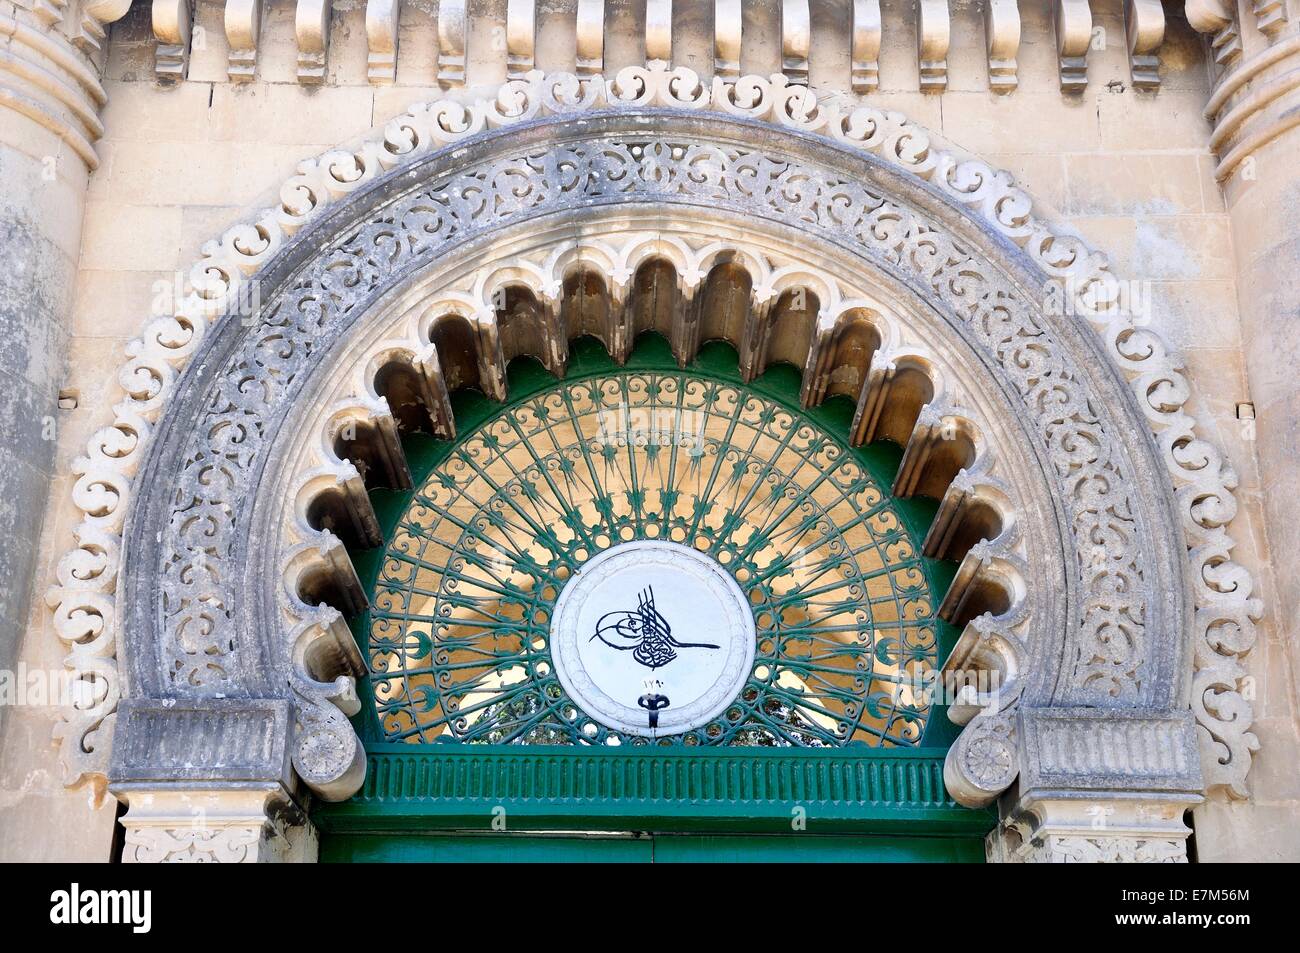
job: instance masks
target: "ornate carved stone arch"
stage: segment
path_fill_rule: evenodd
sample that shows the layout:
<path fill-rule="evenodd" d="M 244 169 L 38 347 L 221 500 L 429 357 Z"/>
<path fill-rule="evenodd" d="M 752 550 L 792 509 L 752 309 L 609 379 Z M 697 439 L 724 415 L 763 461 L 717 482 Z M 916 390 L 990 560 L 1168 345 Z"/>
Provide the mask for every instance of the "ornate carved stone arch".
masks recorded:
<path fill-rule="evenodd" d="M 802 339 L 780 341 L 781 355 L 803 360 L 805 402 L 818 403 L 844 366 L 836 346 L 847 325 L 871 324 L 876 344 L 869 364 L 839 374 L 858 404 L 857 437 L 895 430 L 907 447 L 895 491 L 942 497 L 927 549 L 963 561 L 944 609 L 966 628 L 949 665 L 997 672 L 1004 690 L 974 700 L 945 772 L 951 792 L 965 803 L 986 803 L 1020 779 L 1009 821 L 1030 836 L 996 843 L 1013 854 L 1130 851 L 1176 857 L 1185 833 L 1180 814 L 1207 786 L 1240 786 L 1253 742 L 1239 716 L 1235 662 L 1252 637 L 1248 576 L 1228 559 L 1232 476 L 1181 410 L 1188 388 L 1154 335 L 1129 323 L 1104 258 L 1037 221 L 1007 175 L 939 151 L 898 115 L 829 105 L 778 77 L 704 85 L 689 70 L 633 69 L 609 80 L 535 76 L 506 85 L 495 103 L 418 106 L 356 152 L 327 153 L 284 186 L 282 206 L 208 247 L 178 317 L 151 325 L 121 376 L 128 395 L 114 426 L 97 438 L 76 491 L 88 517 L 50 595 L 76 668 L 102 691 L 63 735 L 72 776 L 92 771 L 117 718 L 110 780 L 124 796 L 169 785 L 294 791 L 299 779 L 326 798 L 349 796 L 365 766 L 349 722 L 360 661 L 336 610 L 309 604 L 322 585 L 346 602 L 350 569 L 340 543 L 306 515 L 325 494 L 365 535 L 368 503 L 356 463 L 331 447 L 339 420 L 361 425 L 399 483 L 392 407 L 375 386 L 375 371 L 399 356 L 423 383 L 432 420 L 450 427 L 435 327 L 453 312 L 471 324 L 482 390 L 501 396 L 506 360 L 525 352 L 560 371 L 568 348 L 561 301 L 575 262 L 595 271 L 610 298 L 603 341 L 613 354 L 630 345 L 637 269 L 663 258 L 674 268 L 680 300 L 663 330 L 682 361 L 699 345 L 699 313 L 691 304 L 721 258 L 748 271 L 750 310 L 735 343 L 746 374 L 767 364 L 784 291 L 811 288 L 818 307 Z M 537 332 L 506 344 L 493 291 L 510 285 L 528 293 Z M 1123 814 L 1099 840 L 1091 809 Z M 950 432 L 964 435 L 965 457 L 946 453 Z M 116 654 L 127 689 L 118 715 Z M 920 399 L 906 381 L 927 380 Z"/>

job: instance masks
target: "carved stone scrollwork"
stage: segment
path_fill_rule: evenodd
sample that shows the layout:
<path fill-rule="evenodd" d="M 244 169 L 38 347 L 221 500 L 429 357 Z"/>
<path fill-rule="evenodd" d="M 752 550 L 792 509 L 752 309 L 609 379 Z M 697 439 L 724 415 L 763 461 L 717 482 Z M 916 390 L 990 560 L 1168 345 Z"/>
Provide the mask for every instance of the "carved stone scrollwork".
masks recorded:
<path fill-rule="evenodd" d="M 124 584 L 133 637 L 150 646 L 130 653 L 133 665 L 158 652 L 160 670 L 134 669 L 133 684 L 211 700 L 250 678 L 291 686 L 297 738 L 291 756 L 306 781 L 335 797 L 356 783 L 357 748 L 344 714 L 353 703 L 348 680 L 362 671 L 343 651 L 351 637 L 290 592 L 274 604 L 301 617 L 305 628 L 253 627 L 281 648 L 259 649 L 235 623 L 233 581 L 224 562 L 260 499 L 248 476 L 321 350 L 354 321 L 364 290 L 387 288 L 440 249 L 591 200 L 694 204 L 694 211 L 800 221 L 811 237 L 832 233 L 925 292 L 1023 405 L 1015 420 L 986 423 L 1035 442 L 1057 491 L 1043 507 L 1059 506 L 1077 613 L 1049 630 L 1060 669 L 1044 682 L 1060 689 L 1034 704 L 1077 704 L 1109 712 L 1173 706 L 1180 695 L 1182 543 L 1175 528 L 1135 517 L 1160 490 L 1160 465 L 1188 492 L 1184 512 L 1198 610 L 1206 610 L 1204 670 L 1240 655 L 1253 636 L 1249 589 L 1227 553 L 1232 477 L 1217 458 L 1206 466 L 1184 409 L 1188 388 L 1162 343 L 1146 328 L 1135 329 L 1112 303 L 1116 280 L 1085 244 L 1038 221 L 1008 175 L 941 150 L 901 116 L 860 106 L 849 109 L 778 76 L 707 84 L 691 71 L 633 68 L 607 81 L 535 75 L 506 85 L 494 101 L 418 105 L 354 152 L 335 151 L 307 164 L 283 187 L 280 204 L 208 246 L 177 316 L 151 324 L 121 376 L 128 393 L 106 438 L 88 457 L 76 500 L 86 514 L 66 579 L 48 596 L 72 631 L 103 632 L 101 656 L 73 655 L 71 664 L 84 673 L 112 658 L 117 630 L 113 592 L 125 500 L 159 521 L 136 524 Z M 251 327 L 212 323 L 229 309 L 247 278 L 272 262 L 294 234 L 390 170 L 443 160 L 440 148 L 478 136 L 483 156 L 442 171 L 348 225 L 350 237 L 303 265 L 289 298 L 267 302 Z M 1219 758 L 1205 767 L 1211 785 L 1242 779 L 1248 766 L 1247 718 L 1225 718 L 1241 700 L 1229 665 L 1207 680 L 1224 687 L 1197 715 Z M 610 129 L 592 142 L 571 141 L 560 158 L 490 131 L 550 115 L 565 123 L 585 111 Z M 1024 289 L 1041 279 L 1063 283 L 1119 371 L 1079 362 L 1067 345 L 1083 325 L 1063 322 Z M 210 397 L 183 396 L 189 417 L 152 432 L 183 368 L 209 335 L 229 336 L 234 368 L 199 362 Z M 495 313 L 464 301 L 484 390 L 503 394 L 506 335 Z M 698 120 L 746 129 L 756 120 L 816 134 L 786 156 L 773 154 L 771 142 L 719 146 L 691 132 Z M 150 438 L 167 442 L 153 454 L 176 464 L 165 501 L 150 478 L 132 485 L 142 446 Z M 978 219 L 1000 257 L 1012 242 L 1021 250 L 1004 259 L 949 232 L 947 214 Z M 685 131 L 637 126 L 633 140 L 620 127 L 653 108 L 676 111 Z M 64 733 L 65 756 L 72 762 L 112 712 L 101 712 L 93 726 L 79 722 Z M 923 208 L 877 184 L 904 178 L 927 182 Z M 286 632 L 295 649 L 292 667 L 267 671 L 249 659 L 284 659 Z M 828 156 L 870 164 L 871 176 L 831 171 Z M 928 399 L 918 401 L 916 419 L 875 417 L 908 436 Z M 1157 436 L 1159 451 L 1133 435 L 1144 414 Z M 962 748 L 993 755 L 982 725 Z M 893 385 L 901 394 L 921 380 L 899 381 L 901 351 L 893 352 Z M 988 779 L 1000 757 L 972 760 L 973 775 Z M 628 287 L 632 260 L 610 269 L 611 283 Z M 775 274 L 762 280 L 761 306 L 783 288 Z M 760 322 L 750 349 L 757 367 L 764 352 Z M 256 392 L 222 383 L 251 376 L 262 385 Z M 688 261 L 678 271 L 687 290 L 699 283 Z M 427 339 L 402 343 L 413 354 L 426 354 Z M 491 202 L 466 203 L 468 194 L 493 196 Z M 933 409 L 952 416 L 956 399 Z M 541 358 L 562 367 L 559 351 Z M 1014 283 L 1001 268 L 1021 269 Z M 224 460 L 218 473 L 203 461 Z M 410 241 L 391 242 L 394 228 Z"/>
<path fill-rule="evenodd" d="M 1231 564 L 1227 546 L 1221 542 L 1196 549 L 1193 557 L 1203 565 L 1200 585 L 1212 589 L 1204 595 L 1205 606 L 1197 610 L 1195 619 L 1194 664 L 1196 669 L 1192 689 L 1192 708 L 1197 717 L 1197 732 L 1204 765 L 1212 784 L 1224 788 L 1233 798 L 1244 799 L 1249 796 L 1242 767 L 1250 764 L 1252 753 L 1260 748 L 1257 736 L 1248 730 L 1253 718 L 1252 705 L 1243 697 L 1240 687 L 1248 674 L 1242 660 L 1255 643 L 1255 622 L 1263 613 L 1262 603 L 1251 596 L 1252 582 L 1248 574 Z M 1229 567 L 1222 573 L 1217 567 Z"/>
<path fill-rule="evenodd" d="M 952 796 L 963 804 L 974 807 L 984 806 L 990 803 L 1012 784 L 1021 768 L 1013 714 L 980 714 L 969 724 L 949 750 L 945 760 L 944 775 L 945 785 Z"/>
<path fill-rule="evenodd" d="M 104 527 L 82 526 L 77 531 L 79 546 L 62 557 L 56 570 L 58 585 L 45 594 L 47 603 L 54 611 L 53 627 L 69 653 L 64 663 L 72 672 L 76 690 L 73 706 L 64 711 L 62 720 L 54 727 L 54 738 L 59 741 L 65 784 L 73 785 L 90 775 L 101 794 L 106 783 L 103 774 L 111 746 L 120 692 L 119 672 L 114 659 L 117 624 L 113 593 L 117 572 L 120 527 Z M 125 511 L 125 494 L 105 493 L 112 514 Z M 84 481 L 86 460 L 74 461 L 74 473 L 80 466 Z M 116 485 L 125 490 L 125 480 Z"/>
<path fill-rule="evenodd" d="M 291 757 L 294 768 L 308 786 L 326 801 L 346 800 L 359 788 L 365 778 L 366 766 L 364 750 L 348 718 L 360 711 L 360 701 L 355 690 L 355 678 L 363 674 L 365 667 L 350 631 L 338 610 L 323 606 L 305 615 L 309 616 L 290 637 L 293 648 L 293 663 L 289 680 L 296 699 Z"/>
<path fill-rule="evenodd" d="M 350 681 L 346 680 L 326 691 L 295 683 L 294 689 L 299 701 L 292 754 L 293 766 L 305 783 L 327 801 L 344 801 L 357 791 L 363 782 L 366 774 L 365 753 L 348 719 L 348 714 L 338 706 L 340 698 L 351 697 L 352 715 L 359 709 Z"/>

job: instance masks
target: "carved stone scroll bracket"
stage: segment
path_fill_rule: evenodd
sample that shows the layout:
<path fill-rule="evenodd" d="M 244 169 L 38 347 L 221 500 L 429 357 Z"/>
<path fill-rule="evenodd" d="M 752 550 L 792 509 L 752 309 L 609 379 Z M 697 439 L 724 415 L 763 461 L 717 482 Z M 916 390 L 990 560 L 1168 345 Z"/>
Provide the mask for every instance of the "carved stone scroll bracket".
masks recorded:
<path fill-rule="evenodd" d="M 325 82 L 330 34 L 330 17 L 332 6 L 330 0 L 298 0 L 295 12 L 295 33 L 298 51 L 297 66 L 297 78 L 300 83 L 316 85 Z"/>
<path fill-rule="evenodd" d="M 590 76 L 599 74 L 603 71 L 604 25 L 605 19 L 604 0 L 578 0 L 576 15 L 576 69 L 579 76 Z"/>
<path fill-rule="evenodd" d="M 852 28 L 851 73 L 851 84 L 854 92 L 869 92 L 879 87 L 879 57 L 882 33 L 882 25 L 879 0 L 854 0 Z"/>
<path fill-rule="evenodd" d="M 116 792 L 129 807 L 122 821 L 125 832 L 122 862 L 127 863 L 254 863 L 311 861 L 316 855 L 315 833 L 303 814 L 279 786 L 231 784 L 197 788 L 167 786 L 155 788 L 127 786 Z"/>
<path fill-rule="evenodd" d="M 947 57 L 950 45 L 951 17 L 947 0 L 920 0 L 917 21 L 917 37 L 921 92 L 943 92 L 947 86 Z"/>
<path fill-rule="evenodd" d="M 1092 37 L 1092 15 L 1089 0 L 1054 0 L 1054 22 L 1058 55 L 1060 87 L 1063 92 L 1080 92 L 1087 86 L 1087 55 Z"/>
<path fill-rule="evenodd" d="M 1018 86 L 1017 59 L 1021 36 L 1021 22 L 1016 0 L 987 0 L 984 8 L 986 36 L 986 44 L 990 89 L 996 93 L 1008 93 Z"/>
<path fill-rule="evenodd" d="M 1225 0 L 1186 0 L 1185 14 L 1189 23 L 1196 31 L 1210 36 L 1210 43 L 1216 64 L 1222 68 L 1231 67 L 1242 55 L 1242 45 L 1239 26 L 1236 17 L 1236 4 Z"/>
<path fill-rule="evenodd" d="M 536 0 L 508 0 L 506 15 L 507 80 L 523 79 L 534 68 L 535 62 L 536 30 Z"/>
<path fill-rule="evenodd" d="M 395 81 L 398 40 L 398 27 L 401 11 L 401 0 L 367 0 L 365 21 L 368 43 L 368 80 L 375 85 L 390 85 Z"/>
<path fill-rule="evenodd" d="M 726 79 L 737 79 L 740 74 L 740 57 L 742 41 L 743 17 L 741 0 L 714 0 L 714 75 Z"/>
<path fill-rule="evenodd" d="M 982 715 L 970 723 L 949 750 L 945 759 L 944 772 L 945 785 L 954 799 L 968 807 L 982 807 L 991 803 L 1014 782 L 1019 770 L 1015 715 Z"/>
<path fill-rule="evenodd" d="M 361 709 L 354 681 L 365 672 L 364 664 L 349 629 L 338 611 L 323 605 L 290 635 L 294 647 L 290 684 L 295 696 L 291 759 L 298 776 L 319 796 L 326 801 L 342 801 L 352 796 L 364 781 L 366 772 L 365 749 L 348 719 Z"/>
<path fill-rule="evenodd" d="M 465 82 L 467 28 L 466 0 L 442 0 L 439 4 L 437 25 L 438 35 L 438 81 L 445 86 L 463 86 Z"/>
<path fill-rule="evenodd" d="M 157 42 L 155 54 L 155 74 L 160 80 L 175 81 L 184 79 L 187 73 L 192 24 L 192 8 L 189 0 L 153 0 L 151 7 L 152 26 Z"/>
<path fill-rule="evenodd" d="M 1126 32 L 1132 81 L 1135 87 L 1145 89 L 1158 89 L 1160 85 L 1158 50 L 1163 42 L 1165 30 L 1165 14 L 1160 0 L 1126 0 L 1124 7 Z"/>
<path fill-rule="evenodd" d="M 228 76 L 231 82 L 249 82 L 254 79 L 262 8 L 261 0 L 227 0 L 224 11 L 224 25 L 228 47 Z"/>

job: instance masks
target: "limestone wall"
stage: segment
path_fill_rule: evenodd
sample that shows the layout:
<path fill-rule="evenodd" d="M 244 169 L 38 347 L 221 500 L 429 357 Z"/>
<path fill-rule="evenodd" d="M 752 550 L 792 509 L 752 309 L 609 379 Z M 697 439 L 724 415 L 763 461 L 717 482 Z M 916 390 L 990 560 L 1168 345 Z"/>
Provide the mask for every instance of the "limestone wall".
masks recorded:
<path fill-rule="evenodd" d="M 99 168 L 90 175 L 78 247 L 76 222 L 64 222 L 49 239 L 51 252 L 77 264 L 65 333 L 32 343 L 25 361 L 45 377 L 44 390 L 61 387 L 77 394 L 77 409 L 58 411 L 52 463 L 33 462 L 33 480 L 47 480 L 51 493 L 39 538 L 27 627 L 14 641 L 28 665 L 58 669 L 64 654 L 41 596 L 80 516 L 71 500 L 74 460 L 107 418 L 124 349 L 150 315 L 166 311 L 204 243 L 274 198 L 298 161 L 360 136 L 416 102 L 445 94 L 437 82 L 436 3 L 408 2 L 400 19 L 395 84 L 378 86 L 368 79 L 365 4 L 352 0 L 334 2 L 324 84 L 300 84 L 292 3 L 266 5 L 253 81 L 231 83 L 222 2 L 199 0 L 186 78 L 159 84 L 150 4 L 139 2 L 112 27 L 103 84 L 108 94 Z M 1045 216 L 1067 222 L 1112 257 L 1115 269 L 1149 305 L 1152 324 L 1182 351 L 1196 389 L 1193 405 L 1204 433 L 1228 453 L 1240 477 L 1236 557 L 1252 570 L 1265 605 L 1274 605 L 1274 580 L 1251 425 L 1238 419 L 1238 406 L 1252 401 L 1238 314 L 1238 258 L 1202 111 L 1210 94 L 1211 73 L 1202 38 L 1171 10 L 1162 46 L 1159 91 L 1134 89 L 1120 0 L 1093 0 L 1093 25 L 1105 31 L 1088 54 L 1087 88 L 1075 95 L 1062 95 L 1050 5 L 1022 1 L 1017 90 L 1005 95 L 990 91 L 981 5 L 953 0 L 946 92 L 921 93 L 912 3 L 882 0 L 885 42 L 879 57 L 879 90 L 866 95 L 875 106 L 896 109 L 953 145 L 1015 174 Z M 1256 729 L 1263 746 L 1252 772 L 1253 802 L 1209 805 L 1198 815 L 1196 842 L 1203 859 L 1300 857 L 1299 806 L 1294 628 L 1287 644 L 1269 614 L 1248 665 L 1257 680 Z M 49 736 L 58 714 L 50 708 L 21 708 L 5 717 L 0 773 L 0 858 L 108 858 L 114 802 L 87 809 L 90 792 L 63 790 Z M 813 3 L 809 84 L 846 90 L 850 87 L 849 2 Z M 471 4 L 465 96 L 479 95 L 506 79 L 503 33 L 506 1 Z M 775 3 L 747 4 L 740 72 L 768 74 L 780 70 L 780 20 Z M 573 70 L 575 0 L 540 3 L 535 63 L 543 70 Z M 673 61 L 711 75 L 714 61 L 711 4 L 678 3 L 672 49 Z M 644 61 L 645 3 L 608 2 L 604 71 Z M 0 371 L 10 398 L 0 403 L 0 420 L 24 389 L 7 357 Z M 18 515 L 34 528 L 42 523 L 30 506 Z M 6 186 L 31 172 L 4 170 Z"/>

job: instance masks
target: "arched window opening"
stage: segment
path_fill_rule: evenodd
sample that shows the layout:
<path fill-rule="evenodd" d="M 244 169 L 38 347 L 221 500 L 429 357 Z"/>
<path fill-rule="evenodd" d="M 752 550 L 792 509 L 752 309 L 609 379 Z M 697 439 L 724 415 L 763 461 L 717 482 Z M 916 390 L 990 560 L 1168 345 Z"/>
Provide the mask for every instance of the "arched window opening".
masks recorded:
<path fill-rule="evenodd" d="M 957 631 L 938 615 L 948 571 L 920 553 L 933 505 L 894 498 L 889 489 L 898 451 L 848 447 L 846 410 L 800 412 L 798 375 L 782 368 L 742 384 L 733 347 L 707 344 L 692 365 L 680 369 L 662 335 L 647 334 L 621 369 L 590 336 L 573 342 L 574 370 L 558 383 L 533 360 L 512 361 L 507 403 L 456 399 L 458 436 L 413 471 L 415 486 L 386 529 L 383 549 L 360 557 L 371 606 L 353 622 L 371 671 L 364 737 L 385 742 L 627 746 L 658 745 L 832 748 L 848 744 L 889 747 L 942 743 L 952 732 L 927 690 Z M 725 646 L 730 619 L 747 647 L 721 698 L 692 711 L 694 679 Z M 624 588 L 612 597 L 598 588 L 584 599 L 609 601 L 597 618 L 572 607 L 578 590 L 608 575 Z M 621 665 L 628 672 L 598 691 L 591 684 Z M 580 634 L 566 637 L 570 614 Z"/>

